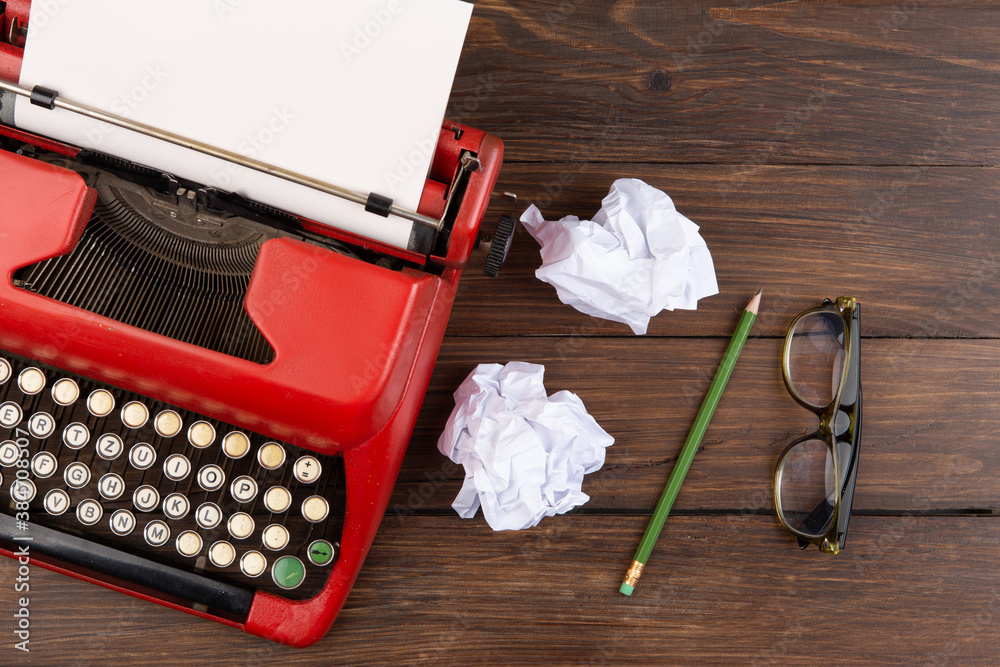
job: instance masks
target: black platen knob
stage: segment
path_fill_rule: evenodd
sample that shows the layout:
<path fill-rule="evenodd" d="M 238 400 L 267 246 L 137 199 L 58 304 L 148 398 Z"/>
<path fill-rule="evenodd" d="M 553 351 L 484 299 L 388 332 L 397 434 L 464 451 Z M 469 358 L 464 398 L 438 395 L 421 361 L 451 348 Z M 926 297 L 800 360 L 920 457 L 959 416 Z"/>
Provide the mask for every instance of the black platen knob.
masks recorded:
<path fill-rule="evenodd" d="M 516 219 L 509 216 L 501 216 L 492 239 L 485 263 L 483 273 L 488 276 L 494 278 L 498 276 L 507 258 L 511 246 L 516 225 Z"/>

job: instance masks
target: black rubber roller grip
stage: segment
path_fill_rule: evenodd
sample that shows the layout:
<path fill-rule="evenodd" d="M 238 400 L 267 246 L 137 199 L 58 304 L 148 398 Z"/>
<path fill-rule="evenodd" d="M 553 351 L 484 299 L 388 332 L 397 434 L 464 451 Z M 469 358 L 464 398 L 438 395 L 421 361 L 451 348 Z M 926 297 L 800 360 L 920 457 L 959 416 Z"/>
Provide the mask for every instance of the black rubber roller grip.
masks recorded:
<path fill-rule="evenodd" d="M 502 216 L 496 228 L 487 256 L 483 272 L 488 276 L 494 278 L 498 276 L 506 260 L 510 250 L 516 225 L 516 219 L 509 216 Z"/>

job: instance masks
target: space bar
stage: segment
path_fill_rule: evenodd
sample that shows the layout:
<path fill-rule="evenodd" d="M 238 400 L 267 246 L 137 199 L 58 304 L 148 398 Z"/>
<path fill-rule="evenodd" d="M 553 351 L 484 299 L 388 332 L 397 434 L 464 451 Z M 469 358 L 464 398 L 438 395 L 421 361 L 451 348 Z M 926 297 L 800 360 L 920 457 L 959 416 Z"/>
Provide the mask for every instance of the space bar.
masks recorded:
<path fill-rule="evenodd" d="M 235 615 L 246 620 L 253 598 L 251 591 L 167 566 L 77 537 L 69 535 L 32 523 L 26 531 L 17 526 L 25 524 L 8 515 L 0 513 L 0 540 L 15 546 L 12 552 L 27 544 L 29 552 L 45 554 L 63 563 L 78 566 L 95 573 L 103 574 L 195 603 L 201 603 L 213 609 Z"/>

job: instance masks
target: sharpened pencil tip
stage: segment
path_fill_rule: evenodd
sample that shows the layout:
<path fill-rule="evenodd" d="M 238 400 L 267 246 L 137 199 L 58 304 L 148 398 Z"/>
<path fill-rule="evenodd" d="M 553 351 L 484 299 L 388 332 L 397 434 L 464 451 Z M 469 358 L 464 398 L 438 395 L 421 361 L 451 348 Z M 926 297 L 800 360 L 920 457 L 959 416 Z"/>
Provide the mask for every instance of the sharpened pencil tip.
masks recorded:
<path fill-rule="evenodd" d="M 755 315 L 758 313 L 759 306 L 764 288 L 760 288 L 748 304 L 744 310 L 751 312 Z"/>

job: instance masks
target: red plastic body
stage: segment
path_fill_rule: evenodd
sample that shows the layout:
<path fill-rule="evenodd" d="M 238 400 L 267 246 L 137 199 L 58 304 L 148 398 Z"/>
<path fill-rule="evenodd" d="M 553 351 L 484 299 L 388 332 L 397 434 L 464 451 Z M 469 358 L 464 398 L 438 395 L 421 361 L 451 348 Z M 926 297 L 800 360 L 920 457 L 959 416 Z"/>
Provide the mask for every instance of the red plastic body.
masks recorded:
<path fill-rule="evenodd" d="M 11 276 L 21 267 L 70 251 L 78 243 L 97 197 L 74 172 L 0 150 L 0 349 L 23 355 L 326 454 L 342 452 L 346 470 L 346 514 L 339 558 L 323 591 L 313 599 L 295 602 L 258 592 L 245 624 L 216 617 L 105 578 L 45 561 L 42 566 L 177 609 L 239 627 L 251 633 L 294 646 L 306 646 L 323 637 L 340 610 L 368 552 L 384 512 L 443 338 L 461 270 L 468 258 L 502 162 L 503 144 L 495 137 L 463 127 L 460 139 L 450 130 L 443 132 L 437 153 L 454 162 L 466 150 L 478 155 L 482 168 L 471 175 L 446 256 L 429 259 L 434 271 L 390 271 L 310 245 L 285 239 L 269 240 L 261 249 L 245 300 L 245 309 L 275 350 L 274 362 L 263 366 L 147 332 L 14 287 Z M 453 172 L 436 162 L 420 210 L 433 214 L 442 210 L 449 182 L 434 177 Z M 47 140 L 2 128 L 4 133 L 46 148 Z"/>

